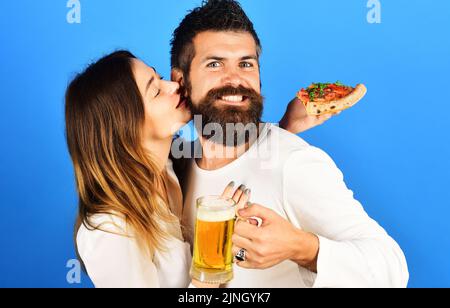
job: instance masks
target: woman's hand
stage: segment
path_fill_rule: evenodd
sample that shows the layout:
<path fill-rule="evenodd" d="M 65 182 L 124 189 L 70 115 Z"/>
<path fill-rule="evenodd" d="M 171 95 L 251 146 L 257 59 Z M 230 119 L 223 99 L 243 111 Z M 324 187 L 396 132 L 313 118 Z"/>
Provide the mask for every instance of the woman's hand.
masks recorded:
<path fill-rule="evenodd" d="M 285 114 L 280 122 L 280 127 L 294 134 L 298 134 L 306 131 L 312 128 L 322 124 L 331 118 L 335 114 L 326 114 L 319 116 L 311 116 L 307 114 L 306 109 L 299 99 L 295 98 L 289 103 Z M 340 114 L 340 112 L 337 112 L 336 115 Z"/>
<path fill-rule="evenodd" d="M 239 219 L 243 220 L 239 215 L 240 210 L 248 208 L 249 204 L 250 204 L 251 190 L 244 185 L 239 186 L 236 190 L 234 189 L 235 183 L 231 182 L 225 189 L 222 195 L 222 197 L 230 199 L 230 198 L 234 200 L 237 204 L 236 209 L 236 215 Z M 246 218 L 245 221 L 255 226 L 259 226 L 261 222 L 256 218 Z"/>
<path fill-rule="evenodd" d="M 246 187 L 245 185 L 240 185 L 235 191 L 235 182 L 231 182 L 225 189 L 222 195 L 222 197 L 229 199 L 233 199 L 236 204 L 237 204 L 236 208 L 236 212 L 247 207 L 247 203 L 249 202 L 251 194 L 251 190 Z"/>

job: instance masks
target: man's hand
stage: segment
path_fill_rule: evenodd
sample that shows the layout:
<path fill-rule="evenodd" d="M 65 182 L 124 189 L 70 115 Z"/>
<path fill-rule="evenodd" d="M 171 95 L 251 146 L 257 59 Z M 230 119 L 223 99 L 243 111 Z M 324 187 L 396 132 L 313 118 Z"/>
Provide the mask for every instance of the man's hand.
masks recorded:
<path fill-rule="evenodd" d="M 334 115 L 330 114 L 326 114 L 319 116 L 311 116 L 307 114 L 306 109 L 299 99 L 295 98 L 289 103 L 285 114 L 280 122 L 280 127 L 292 133 L 297 134 L 304 132 L 314 127 L 322 124 L 328 120 Z M 336 115 L 340 114 L 340 112 L 337 112 Z"/>
<path fill-rule="evenodd" d="M 315 234 L 308 233 L 296 228 L 288 221 L 271 210 L 259 205 L 253 204 L 249 207 L 239 211 L 239 215 L 244 220 L 251 217 L 259 217 L 262 221 L 262 225 L 258 227 L 242 220 L 238 220 L 235 227 L 235 232 L 232 239 L 233 243 L 233 253 L 235 256 L 242 247 L 247 251 L 245 262 L 237 262 L 237 265 L 244 268 L 259 269 L 264 269 L 272 267 L 286 260 L 290 260 L 314 272 L 317 272 L 317 259 L 319 248 L 319 239 Z"/>

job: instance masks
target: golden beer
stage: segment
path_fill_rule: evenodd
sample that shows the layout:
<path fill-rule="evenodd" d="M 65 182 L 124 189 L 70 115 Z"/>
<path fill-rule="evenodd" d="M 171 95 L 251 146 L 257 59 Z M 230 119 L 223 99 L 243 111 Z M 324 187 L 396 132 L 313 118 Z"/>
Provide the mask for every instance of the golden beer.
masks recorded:
<path fill-rule="evenodd" d="M 233 271 L 232 266 L 233 262 L 232 247 L 232 243 L 231 239 L 234 231 L 235 217 L 235 201 L 218 197 L 204 197 L 197 200 L 197 217 L 195 231 L 194 247 L 193 262 L 191 270 L 191 275 L 193 278 L 206 283 L 217 283 L 219 284 L 229 282 L 233 277 Z"/>

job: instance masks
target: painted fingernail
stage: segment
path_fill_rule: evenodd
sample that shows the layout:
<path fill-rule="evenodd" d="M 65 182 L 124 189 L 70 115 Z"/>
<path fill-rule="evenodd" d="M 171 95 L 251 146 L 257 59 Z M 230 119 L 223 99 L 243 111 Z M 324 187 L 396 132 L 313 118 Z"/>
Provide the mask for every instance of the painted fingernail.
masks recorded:
<path fill-rule="evenodd" d="M 233 181 L 229 183 L 228 186 L 229 187 L 234 187 L 235 186 L 235 182 Z"/>
<path fill-rule="evenodd" d="M 246 189 L 244 193 L 244 194 L 248 196 L 249 194 L 250 196 L 251 190 L 252 189 Z"/>
<path fill-rule="evenodd" d="M 238 190 L 245 191 L 246 190 L 246 186 L 242 184 L 243 185 L 239 186 Z"/>

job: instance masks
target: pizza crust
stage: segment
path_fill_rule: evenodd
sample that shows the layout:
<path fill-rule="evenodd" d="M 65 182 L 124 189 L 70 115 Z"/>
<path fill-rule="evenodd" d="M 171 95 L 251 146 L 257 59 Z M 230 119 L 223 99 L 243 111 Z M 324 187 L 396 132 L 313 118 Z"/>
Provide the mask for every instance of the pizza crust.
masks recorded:
<path fill-rule="evenodd" d="M 332 114 L 349 108 L 353 106 L 361 100 L 365 96 L 367 92 L 367 88 L 362 84 L 358 84 L 354 90 L 347 96 L 341 99 L 333 101 L 327 102 L 307 102 L 306 107 L 307 113 L 310 115 L 315 115 Z M 304 104 L 306 102 L 301 102 Z"/>

